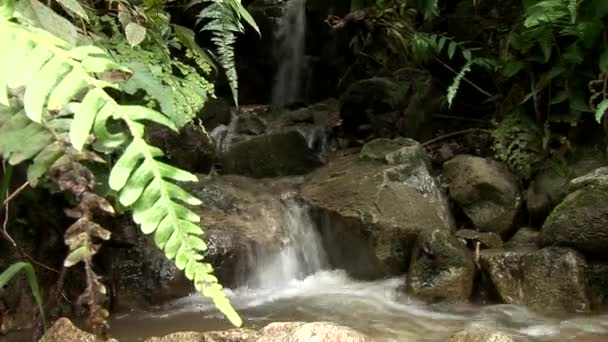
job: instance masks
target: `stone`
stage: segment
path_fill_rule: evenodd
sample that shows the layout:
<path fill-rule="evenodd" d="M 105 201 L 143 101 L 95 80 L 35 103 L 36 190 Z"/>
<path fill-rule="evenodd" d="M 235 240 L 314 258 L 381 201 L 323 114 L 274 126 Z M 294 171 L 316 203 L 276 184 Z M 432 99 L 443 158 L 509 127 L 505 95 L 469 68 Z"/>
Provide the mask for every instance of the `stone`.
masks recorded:
<path fill-rule="evenodd" d="M 475 266 L 472 254 L 464 243 L 457 238 L 451 235 L 449 231 L 440 230 L 422 232 L 418 237 L 407 276 L 407 291 L 417 297 L 430 302 L 442 301 L 455 302 L 467 302 L 472 295 Z"/>
<path fill-rule="evenodd" d="M 84 331 L 78 328 L 67 318 L 59 318 L 51 327 L 39 341 L 40 342 L 63 342 L 67 341 L 74 342 L 96 342 L 97 340 L 95 335 Z M 117 340 L 110 338 L 107 342 L 117 342 Z"/>
<path fill-rule="evenodd" d="M 601 179 L 601 169 L 599 174 L 593 176 L 589 173 L 608 164 L 608 160 L 603 152 L 596 148 L 590 147 L 581 147 L 579 151 L 575 154 L 573 161 L 567 165 L 556 167 L 554 163 L 543 168 L 534 178 L 526 192 L 526 200 L 527 208 L 533 224 L 537 225 L 541 225 L 554 208 L 563 200 L 565 196 L 590 182 L 595 182 L 591 179 Z M 575 181 L 573 180 L 580 177 L 584 177 Z"/>
<path fill-rule="evenodd" d="M 254 330 L 243 328 L 233 329 L 223 331 L 214 331 L 201 333 L 195 332 L 176 332 L 163 337 L 155 337 L 147 339 L 145 342 L 253 342 L 259 337 L 259 333 Z"/>
<path fill-rule="evenodd" d="M 541 246 L 569 246 L 588 254 L 604 257 L 608 257 L 608 214 L 608 206 L 604 205 L 608 202 L 608 188 L 598 187 L 589 187 L 575 191 L 568 195 L 551 213 L 543 225 L 539 238 Z"/>
<path fill-rule="evenodd" d="M 202 121 L 204 126 L 208 132 L 210 132 L 217 127 L 221 125 L 226 125 L 226 126 L 230 123 L 232 116 L 232 105 L 225 99 L 220 97 L 218 98 L 212 98 L 207 101 L 201 110 L 198 116 Z"/>
<path fill-rule="evenodd" d="M 588 292 L 585 258 L 578 252 L 569 248 L 555 247 L 549 247 L 538 250 L 529 246 L 525 246 L 512 249 L 491 249 L 480 251 L 480 263 L 482 270 L 486 273 L 503 303 L 511 304 L 526 305 L 534 310 L 550 313 L 575 312 L 588 312 L 591 308 Z"/>
<path fill-rule="evenodd" d="M 301 342 L 307 342 L 311 341 L 320 342 L 369 342 L 374 341 L 369 337 L 349 327 L 343 326 L 330 322 L 314 322 L 310 323 L 300 322 L 276 322 L 268 325 L 259 331 L 261 335 L 255 342 L 271 342 L 278 341 Z"/>
<path fill-rule="evenodd" d="M 590 294 L 592 305 L 595 310 L 602 310 L 608 308 L 608 262 L 595 260 L 587 262 L 586 275 L 589 282 Z"/>
<path fill-rule="evenodd" d="M 510 335 L 503 332 L 480 329 L 471 329 L 469 330 L 461 331 L 451 336 L 448 342 L 514 342 L 521 341 Z"/>
<path fill-rule="evenodd" d="M 440 229 L 449 230 L 454 224 L 444 195 L 427 168 L 427 159 L 420 144 L 385 144 L 392 147 L 385 150 L 386 154 L 375 159 L 366 154 L 339 156 L 329 161 L 328 164 L 307 176 L 301 190 L 301 198 L 310 205 L 316 218 L 332 265 L 343 268 L 351 275 L 360 278 L 373 278 L 391 274 L 401 274 L 407 271 L 412 250 L 417 236 L 421 231 Z M 397 164 L 389 164 L 386 156 L 402 154 L 395 162 L 402 162 Z M 373 150 L 368 145 L 363 150 Z"/>
<path fill-rule="evenodd" d="M 529 227 L 521 227 L 514 235 L 514 236 L 509 239 L 505 245 L 506 246 L 515 246 L 528 245 L 537 246 L 540 233 L 539 231 Z"/>
<path fill-rule="evenodd" d="M 479 241 L 480 245 L 480 248 L 498 248 L 502 247 L 503 243 L 502 239 L 498 234 L 490 232 L 480 232 L 470 229 L 462 229 L 453 234 L 458 238 L 459 238 L 465 241 L 470 248 L 476 248 L 476 245 Z"/>
<path fill-rule="evenodd" d="M 608 187 L 608 166 L 596 169 L 589 173 L 577 178 L 570 180 L 570 190 L 575 191 L 589 186 L 592 187 Z"/>
<path fill-rule="evenodd" d="M 316 154 L 312 152 L 303 136 L 296 131 L 288 131 L 259 136 L 235 144 L 221 157 L 224 174 L 238 174 L 258 178 L 305 174 L 322 165 Z"/>
<path fill-rule="evenodd" d="M 180 129 L 179 134 L 159 124 L 152 123 L 146 127 L 146 136 L 147 140 L 150 144 L 163 150 L 166 160 L 172 165 L 194 173 L 208 173 L 211 169 L 216 160 L 216 152 L 214 144 L 211 138 L 203 128 L 197 126 L 193 123 L 188 124 Z"/>
<path fill-rule="evenodd" d="M 519 212 L 522 202 L 517 180 L 504 164 L 491 160 L 469 155 L 459 155 L 444 163 L 443 170 L 448 182 L 450 196 L 472 222 L 477 230 L 487 232 L 493 232 L 503 236 L 507 235 L 513 227 Z"/>

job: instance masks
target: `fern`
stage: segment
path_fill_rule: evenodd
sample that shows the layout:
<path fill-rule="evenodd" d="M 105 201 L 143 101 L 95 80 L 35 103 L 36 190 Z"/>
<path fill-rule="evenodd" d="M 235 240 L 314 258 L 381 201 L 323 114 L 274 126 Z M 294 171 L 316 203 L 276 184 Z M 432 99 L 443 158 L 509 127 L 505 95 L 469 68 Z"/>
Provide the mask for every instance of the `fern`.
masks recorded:
<path fill-rule="evenodd" d="M 105 51 L 95 46 L 73 46 L 42 29 L 13 22 L 13 1 L 5 1 L 0 8 L 0 75 L 0 104 L 12 108 L 20 107 L 12 93 L 24 88 L 22 100 L 23 110 L 6 111 L 0 117 L 3 121 L 2 129 L 8 131 L 6 126 L 12 127 L 16 136 L 5 139 L 0 151 L 13 165 L 41 155 L 41 146 L 52 145 L 53 140 L 61 142 L 61 137 L 39 133 L 53 123 L 67 133 L 62 137 L 77 151 L 86 151 L 93 138 L 93 148 L 100 152 L 109 153 L 122 150 L 122 154 L 110 172 L 109 186 L 118 193 L 120 204 L 132 207 L 134 219 L 146 234 L 154 234 L 154 242 L 194 282 L 196 289 L 213 300 L 219 310 L 223 312 L 234 325 L 240 326 L 242 321 L 230 304 L 210 265 L 202 261 L 206 245 L 201 238 L 202 230 L 198 224 L 199 217 L 183 205 L 199 205 L 199 201 L 171 181 L 197 181 L 194 175 L 156 160 L 163 155 L 161 150 L 146 143 L 144 139 L 144 121 L 153 121 L 176 130 L 174 123 L 166 116 L 152 109 L 140 106 L 118 104 L 104 89 L 109 88 L 119 89 L 116 85 L 94 76 L 109 71 L 131 73 L 127 68 L 113 61 Z M 110 119 L 120 120 L 126 125 L 126 131 L 110 131 L 107 124 Z M 17 135 L 26 136 L 30 131 L 41 136 L 32 143 L 26 139 L 14 140 Z M 56 117 L 65 115 L 67 120 L 58 126 Z M 69 103 L 74 109 L 73 113 L 64 110 Z M 27 148 L 15 146 L 26 142 Z"/>
<path fill-rule="evenodd" d="M 244 32 L 244 27 L 241 22 L 242 18 L 248 23 L 260 34 L 259 29 L 250 15 L 242 5 L 240 0 L 193 0 L 187 5 L 190 7 L 199 4 L 207 3 L 207 5 L 198 15 L 197 25 L 204 22 L 204 24 L 200 31 L 208 31 L 213 34 L 212 41 L 216 48 L 217 59 L 225 72 L 230 86 L 235 104 L 238 108 L 238 76 L 236 70 L 234 59 L 234 44 L 236 40 L 236 33 Z"/>

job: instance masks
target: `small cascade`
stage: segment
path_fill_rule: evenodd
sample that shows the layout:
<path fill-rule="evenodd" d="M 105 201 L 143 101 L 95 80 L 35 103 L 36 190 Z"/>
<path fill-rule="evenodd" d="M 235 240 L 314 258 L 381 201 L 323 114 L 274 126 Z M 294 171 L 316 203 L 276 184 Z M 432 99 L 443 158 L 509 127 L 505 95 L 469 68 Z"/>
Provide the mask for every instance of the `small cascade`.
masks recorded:
<path fill-rule="evenodd" d="M 280 224 L 283 224 L 286 233 L 281 250 L 276 253 L 268 253 L 264 251 L 257 251 L 253 257 L 253 271 L 246 283 L 248 288 L 277 288 L 287 286 L 290 282 L 302 279 L 328 267 L 328 263 L 326 254 L 319 234 L 311 218 L 307 207 L 293 200 L 287 200 L 285 212 Z"/>
<path fill-rule="evenodd" d="M 213 140 L 215 144 L 216 150 L 221 153 L 229 150 L 231 146 L 233 140 L 237 132 L 236 132 L 238 120 L 237 110 L 232 110 L 231 114 L 231 118 L 229 124 L 227 125 L 222 124 L 213 129 L 209 134 Z"/>
<path fill-rule="evenodd" d="M 288 0 L 287 7 L 285 13 L 281 19 L 277 33 L 278 69 L 276 74 L 274 87 L 272 93 L 272 103 L 273 107 L 281 108 L 286 105 L 294 103 L 300 100 L 304 73 L 306 69 L 305 46 L 306 21 L 305 12 L 305 6 L 306 0 Z"/>

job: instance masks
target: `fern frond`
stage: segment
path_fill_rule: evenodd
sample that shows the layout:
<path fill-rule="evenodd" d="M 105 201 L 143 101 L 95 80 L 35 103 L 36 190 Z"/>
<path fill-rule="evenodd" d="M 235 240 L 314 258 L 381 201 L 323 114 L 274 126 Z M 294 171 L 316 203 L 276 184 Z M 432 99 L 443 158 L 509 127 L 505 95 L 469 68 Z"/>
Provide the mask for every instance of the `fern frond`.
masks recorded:
<path fill-rule="evenodd" d="M 223 312 L 234 325 L 240 326 L 243 322 L 230 304 L 210 265 L 201 261 L 206 245 L 200 236 L 204 233 L 198 223 L 200 218 L 183 205 L 197 205 L 201 202 L 171 181 L 198 181 L 194 175 L 156 160 L 163 154 L 161 150 L 146 143 L 144 139 L 144 121 L 153 121 L 177 131 L 174 123 L 166 116 L 154 110 L 142 106 L 120 105 L 105 91 L 106 87 L 119 88 L 92 75 L 109 71 L 130 72 L 127 68 L 113 61 L 106 52 L 96 46 L 84 46 L 74 47 L 44 30 L 11 22 L 7 17 L 0 17 L 0 74 L 4 76 L 0 81 L 2 103 L 11 106 L 7 90 L 24 89 L 22 112 L 9 111 L 0 113 L 1 132 L 13 134 L 28 134 L 26 138 L 0 133 L 1 150 L 15 163 L 34 157 L 53 143 L 55 137 L 45 133 L 44 126 L 54 121 L 51 112 L 57 113 L 73 100 L 79 100 L 67 128 L 67 138 L 76 150 L 82 151 L 89 142 L 90 131 L 94 132 L 95 142 L 93 146 L 100 151 L 111 153 L 126 145 L 124 151 L 111 171 L 109 182 L 110 187 L 117 192 L 119 201 L 126 206 L 132 206 L 134 219 L 146 234 L 154 233 L 155 244 L 194 282 L 196 289 L 213 300 L 218 309 Z M 124 121 L 128 132 L 115 132 L 108 129 L 109 118 Z M 28 140 L 36 141 L 20 147 L 11 144 Z"/>
<path fill-rule="evenodd" d="M 463 79 L 465 74 L 471 70 L 471 68 L 472 62 L 469 62 L 465 64 L 461 70 L 456 76 L 453 81 L 453 82 L 448 89 L 447 94 L 447 100 L 450 107 L 451 107 L 453 100 L 455 97 L 460 85 L 461 80 Z"/>
<path fill-rule="evenodd" d="M 199 13 L 197 24 L 206 21 L 200 31 L 209 31 L 213 34 L 212 41 L 216 48 L 217 59 L 224 70 L 230 86 L 235 104 L 238 108 L 238 77 L 234 60 L 234 44 L 236 40 L 235 33 L 242 32 L 244 28 L 240 21 L 241 17 L 239 11 L 239 7 L 235 7 L 236 0 L 202 0 L 211 3 Z"/>

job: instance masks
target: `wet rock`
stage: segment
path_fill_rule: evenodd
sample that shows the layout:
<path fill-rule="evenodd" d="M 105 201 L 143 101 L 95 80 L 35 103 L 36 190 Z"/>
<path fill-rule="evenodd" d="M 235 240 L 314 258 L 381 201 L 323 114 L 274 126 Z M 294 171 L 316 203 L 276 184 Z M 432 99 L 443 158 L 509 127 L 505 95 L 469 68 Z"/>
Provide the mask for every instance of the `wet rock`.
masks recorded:
<path fill-rule="evenodd" d="M 372 342 L 371 338 L 349 327 L 343 326 L 330 322 L 314 322 L 310 323 L 298 322 L 277 322 L 272 323 L 260 330 L 261 336 L 254 341 L 257 342 L 269 342 L 278 341 L 301 342 L 307 342 L 311 341 L 320 342 Z"/>
<path fill-rule="evenodd" d="M 539 231 L 529 227 L 522 227 L 516 232 L 514 236 L 509 239 L 505 245 L 510 247 L 515 246 L 528 245 L 537 246 L 540 233 Z"/>
<path fill-rule="evenodd" d="M 479 231 L 493 232 L 504 236 L 512 228 L 521 207 L 521 199 L 516 178 L 504 165 L 495 161 L 468 155 L 459 155 L 443 164 L 444 173 L 448 180 L 450 197 L 457 203 Z"/>
<path fill-rule="evenodd" d="M 459 302 L 466 301 L 471 297 L 475 272 L 475 267 L 472 254 L 463 242 L 451 235 L 449 231 L 441 230 L 435 230 L 421 233 L 418 237 L 410 265 L 407 278 L 407 288 L 409 292 L 422 299 L 429 301 L 442 301 Z"/>
<path fill-rule="evenodd" d="M 588 261 L 587 264 L 586 274 L 589 282 L 590 292 L 590 296 L 592 303 L 594 309 L 604 309 L 608 307 L 608 262 L 602 261 Z"/>
<path fill-rule="evenodd" d="M 479 242 L 481 248 L 499 248 L 503 246 L 503 242 L 500 236 L 495 233 L 487 232 L 479 232 L 474 230 L 468 229 L 464 229 L 457 231 L 454 235 L 459 238 L 465 241 L 470 248 L 476 248 L 476 244 Z"/>
<path fill-rule="evenodd" d="M 540 239 L 540 245 L 545 246 L 557 245 L 573 247 L 583 252 L 604 257 L 608 257 L 608 221 L 608 193 L 607 188 L 597 187 L 588 187 L 569 194 L 552 212 L 546 220 L 541 230 Z"/>
<path fill-rule="evenodd" d="M 608 167 L 602 167 L 580 177 L 574 179 L 570 181 L 570 190 L 575 191 L 584 188 L 588 186 L 595 187 L 608 187 Z"/>
<path fill-rule="evenodd" d="M 194 332 L 178 332 L 162 337 L 156 337 L 145 340 L 147 342 L 253 342 L 260 336 L 256 331 L 244 328 L 234 329 L 223 331 L 215 331 L 202 333 Z"/>
<path fill-rule="evenodd" d="M 216 151 L 213 142 L 205 130 L 192 123 L 185 125 L 178 133 L 158 124 L 151 124 L 147 126 L 146 137 L 148 142 L 152 145 L 160 148 L 164 151 L 166 158 L 172 165 L 194 173 L 206 173 L 210 171 L 216 159 Z"/>
<path fill-rule="evenodd" d="M 278 196 L 289 189 L 289 184 L 282 185 L 277 179 L 265 181 L 239 176 L 199 176 L 200 182 L 187 185 L 188 191 L 201 200 L 203 204 L 193 209 L 201 218 L 201 225 L 205 232 L 204 238 L 208 246 L 205 256 L 206 261 L 213 265 L 216 274 L 224 286 L 232 287 L 243 284 L 247 279 L 255 260 L 250 259 L 256 257 L 263 258 L 259 253 L 271 254 L 279 250 L 286 237 L 285 207 Z"/>
<path fill-rule="evenodd" d="M 279 132 L 256 137 L 236 144 L 231 147 L 229 151 L 221 157 L 225 174 L 239 174 L 258 178 L 305 174 L 320 166 L 321 163 L 316 155 L 311 151 L 302 135 L 295 131 L 290 131 L 286 132 Z"/>
<path fill-rule="evenodd" d="M 550 247 L 538 250 L 532 247 L 521 247 L 514 249 L 492 249 L 481 251 L 480 262 L 483 271 L 486 272 L 498 294 L 504 303 L 526 305 L 535 310 L 543 312 L 586 312 L 590 310 L 590 303 L 587 293 L 586 262 L 584 257 L 579 253 L 568 248 Z"/>
<path fill-rule="evenodd" d="M 56 321 L 41 339 L 39 339 L 39 342 L 63 342 L 67 341 L 74 342 L 97 342 L 96 336 L 92 334 L 84 331 L 76 327 L 69 319 L 65 318 L 61 318 Z M 117 340 L 113 339 L 109 339 L 108 342 L 117 342 Z"/>
<path fill-rule="evenodd" d="M 157 305 L 168 301 L 186 296 L 194 291 L 191 281 L 186 278 L 183 272 L 178 269 L 173 262 L 168 260 L 163 253 L 155 244 L 152 237 L 144 235 L 138 227 L 129 216 L 121 216 L 111 223 L 112 240 L 103 244 L 98 256 L 100 267 L 110 280 L 105 283 L 111 288 L 111 309 L 118 311 L 138 309 L 146 309 L 153 305 Z"/>
<path fill-rule="evenodd" d="M 567 194 L 590 182 L 597 177 L 601 178 L 601 169 L 599 174 L 580 179 L 575 182 L 570 182 L 575 179 L 586 175 L 590 172 L 608 164 L 608 161 L 603 152 L 591 147 L 586 147 L 576 153 L 576 159 L 569 165 L 565 165 L 561 167 L 557 167 L 553 164 L 541 170 L 535 177 L 526 192 L 526 200 L 528 212 L 534 224 L 541 225 L 556 205 L 560 203 Z"/>
<path fill-rule="evenodd" d="M 521 340 L 517 339 L 513 336 L 502 332 L 496 331 L 477 329 L 472 329 L 459 332 L 455 334 L 450 338 L 448 342 L 516 342 Z"/>
<path fill-rule="evenodd" d="M 385 155 L 381 153 L 379 148 L 364 147 L 363 151 L 374 150 L 374 153 L 366 153 L 338 157 L 308 176 L 302 187 L 302 197 L 313 208 L 321 229 L 325 246 L 333 265 L 344 268 L 353 276 L 367 278 L 380 276 L 384 274 L 400 274 L 407 270 L 412 249 L 419 232 L 438 229 L 450 230 L 452 223 L 452 218 L 442 193 L 427 167 L 428 161 L 419 144 L 411 139 L 402 139 L 400 143 L 372 142 L 373 146 L 384 146 Z"/>

